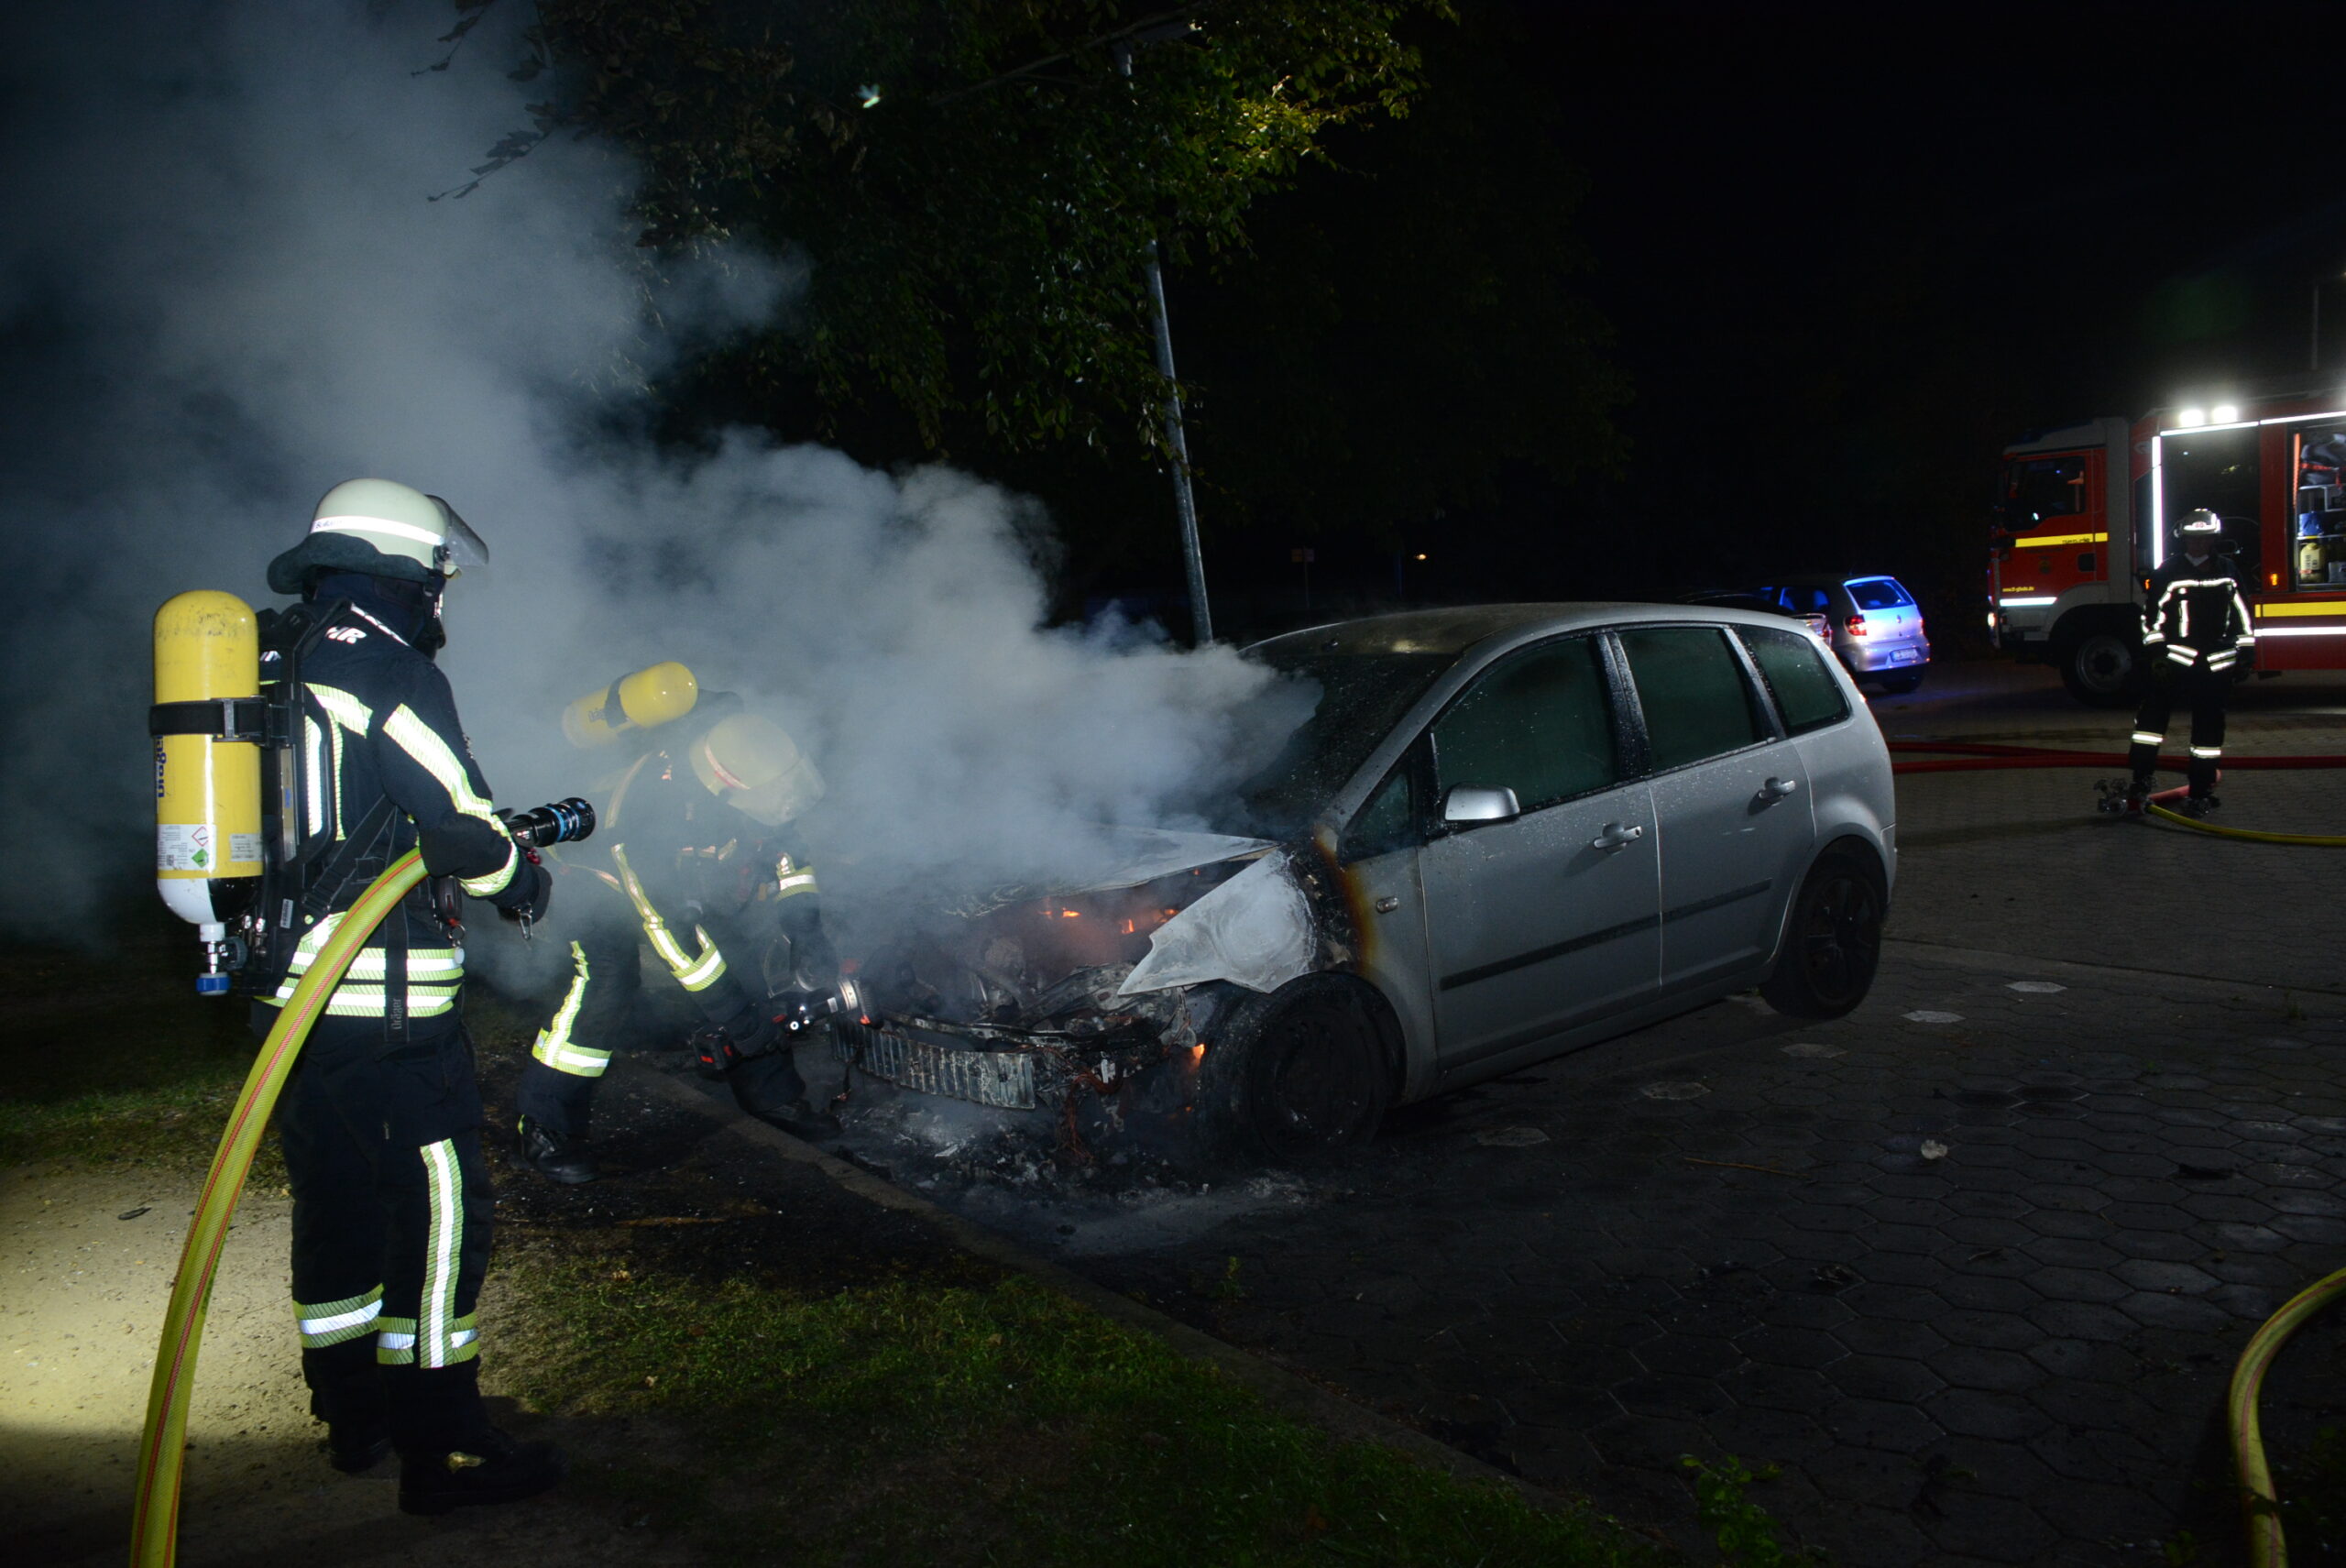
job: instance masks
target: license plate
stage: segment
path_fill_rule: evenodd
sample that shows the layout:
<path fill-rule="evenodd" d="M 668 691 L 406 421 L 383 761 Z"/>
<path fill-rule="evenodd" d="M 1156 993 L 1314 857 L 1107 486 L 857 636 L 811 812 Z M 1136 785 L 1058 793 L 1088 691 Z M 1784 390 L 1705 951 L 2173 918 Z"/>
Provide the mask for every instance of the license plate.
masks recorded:
<path fill-rule="evenodd" d="M 1027 1053 L 944 1048 L 882 1027 L 835 1029 L 835 1054 L 862 1070 L 904 1088 L 999 1108 L 1026 1110 L 1036 1109 L 1033 1057 Z M 850 1035 L 860 1036 L 860 1044 L 850 1039 Z"/>
<path fill-rule="evenodd" d="M 1916 650 L 1909 649 L 1893 652 L 1890 662 L 1894 664 L 1913 663 L 1921 661 L 1921 652 Z"/>

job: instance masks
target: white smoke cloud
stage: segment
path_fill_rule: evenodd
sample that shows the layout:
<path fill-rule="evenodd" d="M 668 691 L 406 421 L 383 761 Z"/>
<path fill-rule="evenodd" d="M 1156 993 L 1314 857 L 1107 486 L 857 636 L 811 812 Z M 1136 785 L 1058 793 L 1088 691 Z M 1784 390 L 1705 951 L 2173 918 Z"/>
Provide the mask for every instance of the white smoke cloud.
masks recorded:
<path fill-rule="evenodd" d="M 558 740 L 559 706 L 643 663 L 680 657 L 711 686 L 739 688 L 801 735 L 832 784 L 807 831 L 878 892 L 950 875 L 1049 872 L 1093 822 L 1168 824 L 1248 769 L 1299 715 L 1292 701 L 1262 701 L 1269 677 L 1225 650 L 1182 654 L 1125 627 L 1047 631 L 1036 505 L 942 468 L 887 477 L 827 450 L 740 431 L 689 456 L 620 439 L 642 379 L 678 342 L 701 342 L 786 300 L 788 268 L 748 255 L 706 259 L 650 280 L 623 210 L 630 167 L 606 148 L 556 138 L 462 200 L 432 201 L 521 119 L 519 93 L 500 76 L 510 50 L 485 27 L 446 72 L 423 72 L 453 13 L 440 4 L 45 2 L 12 11 L 12 50 L 0 63 L 0 192 L 12 216 L 0 250 L 0 469 L 9 517 L 0 554 L 14 596 L 6 633 L 0 846 L 15 891 L 0 918 L 64 936 L 109 877 L 142 874 L 151 825 L 145 794 L 148 619 L 163 598 L 191 587 L 223 587 L 265 604 L 264 564 L 302 532 L 317 495 L 354 475 L 394 477 L 446 497 L 491 542 L 496 564 L 451 589 L 447 668 L 477 753 L 504 803 L 584 790 L 598 767 Z"/>

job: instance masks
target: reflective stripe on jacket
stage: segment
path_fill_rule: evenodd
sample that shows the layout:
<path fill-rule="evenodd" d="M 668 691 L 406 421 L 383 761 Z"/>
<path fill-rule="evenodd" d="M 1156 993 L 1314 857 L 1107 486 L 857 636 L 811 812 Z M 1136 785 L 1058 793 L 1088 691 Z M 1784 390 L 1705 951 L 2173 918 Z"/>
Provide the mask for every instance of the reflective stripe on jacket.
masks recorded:
<path fill-rule="evenodd" d="M 326 629 L 305 655 L 301 674 L 304 695 L 295 743 L 302 750 L 306 785 L 299 806 L 304 840 L 339 848 L 384 798 L 397 807 L 378 850 L 368 852 L 323 916 L 301 930 L 281 985 L 264 1003 L 281 1006 L 344 912 L 388 862 L 420 844 L 427 872 L 456 877 L 466 894 L 491 899 L 512 885 L 520 861 L 518 848 L 493 814 L 488 786 L 465 739 L 446 678 L 429 659 L 362 608 L 346 604 L 328 614 Z M 406 910 L 404 980 L 410 1014 L 419 1020 L 452 1011 L 464 976 L 464 951 L 448 944 L 446 932 L 411 901 Z M 389 932 L 378 928 L 327 1005 L 332 1015 L 384 1016 Z"/>
<path fill-rule="evenodd" d="M 2209 669 L 2225 669 L 2236 663 L 2240 649 L 2253 647 L 2254 638 L 2252 618 L 2234 567 L 2228 559 L 2213 555 L 2198 565 L 2182 556 L 2168 561 L 2154 575 L 2143 609 L 2142 640 L 2146 651 L 2162 652 L 2169 662 L 2187 668 L 2204 663 Z"/>

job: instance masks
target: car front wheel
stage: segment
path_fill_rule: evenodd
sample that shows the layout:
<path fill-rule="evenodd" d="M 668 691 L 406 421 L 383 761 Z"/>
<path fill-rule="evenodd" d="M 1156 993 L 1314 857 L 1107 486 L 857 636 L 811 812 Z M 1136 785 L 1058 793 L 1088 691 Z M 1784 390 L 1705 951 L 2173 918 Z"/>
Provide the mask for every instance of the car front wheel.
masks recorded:
<path fill-rule="evenodd" d="M 1325 975 L 1305 977 L 1269 997 L 1252 999 L 1237 1012 L 1219 1037 L 1209 1042 L 1200 1073 L 1198 1114 L 1218 1153 L 1284 1162 L 1369 1140 L 1392 1102 L 1393 1075 L 1378 1032 L 1365 1002 L 1349 983 Z"/>
<path fill-rule="evenodd" d="M 1878 970 L 1886 901 L 1879 872 L 1857 852 L 1842 850 L 1828 852 L 1813 867 L 1796 896 L 1789 918 L 1785 941 L 1774 970 L 1761 987 L 1762 997 L 1778 1011 L 1794 1017 L 1824 1019 L 1845 1015 L 1864 1001 Z"/>

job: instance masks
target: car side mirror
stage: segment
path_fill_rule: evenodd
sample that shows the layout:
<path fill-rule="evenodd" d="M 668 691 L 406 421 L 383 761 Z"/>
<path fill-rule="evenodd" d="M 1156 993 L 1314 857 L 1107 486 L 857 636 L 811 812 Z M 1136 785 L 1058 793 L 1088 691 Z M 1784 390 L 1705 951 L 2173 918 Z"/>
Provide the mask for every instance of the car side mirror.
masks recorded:
<path fill-rule="evenodd" d="M 1444 795 L 1442 819 L 1446 824 L 1462 825 L 1509 820 L 1520 816 L 1520 807 L 1513 789 L 1456 785 L 1448 790 Z"/>

